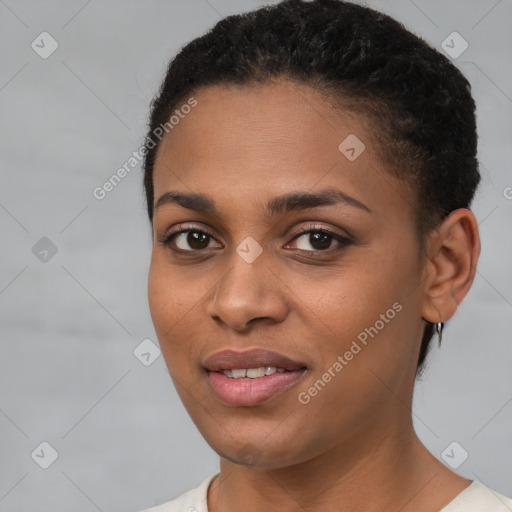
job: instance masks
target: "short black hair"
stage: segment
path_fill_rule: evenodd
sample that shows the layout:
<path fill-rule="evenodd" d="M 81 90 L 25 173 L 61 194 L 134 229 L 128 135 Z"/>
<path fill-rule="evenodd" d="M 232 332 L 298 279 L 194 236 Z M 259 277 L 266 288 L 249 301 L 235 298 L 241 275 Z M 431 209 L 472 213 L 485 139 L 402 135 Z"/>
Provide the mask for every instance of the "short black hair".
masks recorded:
<path fill-rule="evenodd" d="M 341 0 L 285 0 L 279 3 L 222 19 L 206 34 L 190 42 L 170 61 L 165 78 L 157 95 L 152 102 L 143 163 L 147 210 L 151 223 L 153 218 L 153 168 L 159 144 L 154 142 L 154 131 L 167 123 L 177 106 L 199 88 L 224 84 L 268 83 L 283 78 L 314 87 L 337 101 L 341 107 L 351 110 L 372 121 L 372 132 L 379 144 L 380 154 L 392 174 L 410 184 L 415 196 L 410 200 L 415 209 L 420 243 L 452 210 L 469 207 L 480 180 L 477 157 L 477 140 L 475 106 L 469 82 L 449 59 L 391 17 L 368 7 Z M 422 369 L 434 330 L 434 324 L 427 322 L 420 349 L 417 371 Z"/>

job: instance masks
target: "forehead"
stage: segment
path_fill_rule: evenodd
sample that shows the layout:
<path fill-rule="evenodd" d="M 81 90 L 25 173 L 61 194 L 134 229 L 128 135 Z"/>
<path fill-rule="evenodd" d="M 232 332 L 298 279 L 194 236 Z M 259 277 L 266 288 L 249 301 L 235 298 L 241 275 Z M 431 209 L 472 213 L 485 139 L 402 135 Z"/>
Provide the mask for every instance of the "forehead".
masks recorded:
<path fill-rule="evenodd" d="M 174 157 L 184 160 L 188 157 L 234 160 L 250 154 L 253 162 L 263 160 L 269 155 L 281 155 L 291 161 L 298 161 L 329 149 L 330 158 L 339 158 L 338 144 L 351 132 L 357 132 L 360 139 L 368 140 L 371 135 L 357 116 L 335 110 L 320 92 L 308 86 L 287 81 L 268 84 L 234 85 L 216 85 L 198 90 L 193 95 L 198 105 L 174 126 L 162 145 L 171 149 Z M 179 104 L 175 110 L 180 110 Z"/>
<path fill-rule="evenodd" d="M 192 95 L 197 104 L 188 114 L 184 115 L 164 139 L 158 151 L 154 169 L 155 202 L 168 189 L 208 193 L 239 200 L 247 206 L 248 202 L 263 197 L 267 198 L 293 190 L 314 190 L 334 186 L 366 203 L 387 195 L 388 203 L 404 201 L 404 193 L 399 182 L 388 173 L 382 161 L 368 121 L 357 115 L 334 108 L 325 96 L 309 86 L 284 81 L 279 83 L 237 86 L 213 86 L 198 90 Z"/>

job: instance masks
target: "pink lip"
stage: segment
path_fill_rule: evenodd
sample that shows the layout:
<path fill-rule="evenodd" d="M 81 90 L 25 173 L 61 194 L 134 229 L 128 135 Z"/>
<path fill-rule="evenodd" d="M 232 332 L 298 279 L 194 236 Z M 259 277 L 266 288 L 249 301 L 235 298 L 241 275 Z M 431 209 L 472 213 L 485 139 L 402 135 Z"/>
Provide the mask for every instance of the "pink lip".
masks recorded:
<path fill-rule="evenodd" d="M 306 365 L 302 363 L 289 358 L 282 354 L 261 348 L 256 348 L 250 350 L 240 351 L 228 349 L 217 352 L 205 360 L 204 366 L 208 373 L 208 384 L 215 397 L 225 405 L 234 406 L 251 406 L 258 405 L 285 391 L 299 381 L 305 371 Z M 258 368 L 262 366 L 274 366 L 278 368 L 283 368 L 287 371 L 252 379 L 247 377 L 242 379 L 233 379 L 225 376 L 221 371 L 245 368 Z"/>
<path fill-rule="evenodd" d="M 305 364 L 293 360 L 281 354 L 263 349 L 254 349 L 241 352 L 233 350 L 225 350 L 212 355 L 206 359 L 204 366 L 208 373 L 208 384 L 215 397 L 224 404 L 230 406 L 255 406 L 263 403 L 288 389 L 300 380 L 305 370 Z M 270 367 L 283 368 L 287 371 L 253 379 L 249 378 L 235 379 L 225 376 L 221 371 L 236 369 L 264 367 Z"/>
<path fill-rule="evenodd" d="M 247 378 L 237 379 L 230 378 L 219 372 L 208 372 L 208 380 L 210 387 L 217 399 L 226 405 L 231 406 L 253 406 L 258 405 L 285 391 L 296 383 L 303 375 L 305 369 L 279 373 L 254 379 Z"/>

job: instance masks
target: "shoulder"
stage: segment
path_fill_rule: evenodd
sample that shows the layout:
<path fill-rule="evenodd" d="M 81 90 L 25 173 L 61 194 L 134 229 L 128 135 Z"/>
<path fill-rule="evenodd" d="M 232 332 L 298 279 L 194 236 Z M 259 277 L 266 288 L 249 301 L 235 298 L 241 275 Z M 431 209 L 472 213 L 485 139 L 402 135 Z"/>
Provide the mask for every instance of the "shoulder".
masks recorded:
<path fill-rule="evenodd" d="M 197 487 L 190 490 L 173 500 L 140 512 L 208 512 L 207 505 L 207 491 L 210 484 L 217 475 L 219 473 L 215 473 L 207 478 Z"/>
<path fill-rule="evenodd" d="M 474 481 L 445 507 L 439 512 L 512 512 L 512 499 L 509 498 L 499 493 L 479 482 Z"/>

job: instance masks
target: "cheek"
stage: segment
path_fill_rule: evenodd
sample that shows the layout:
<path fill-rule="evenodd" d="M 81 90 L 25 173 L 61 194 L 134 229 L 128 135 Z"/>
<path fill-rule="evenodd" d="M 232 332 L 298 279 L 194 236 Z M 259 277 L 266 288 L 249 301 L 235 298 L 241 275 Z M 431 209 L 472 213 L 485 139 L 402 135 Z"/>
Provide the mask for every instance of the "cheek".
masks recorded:
<path fill-rule="evenodd" d="M 310 312 L 311 316 L 310 320 L 315 319 L 315 323 L 325 327 L 325 331 L 333 336 L 339 334 L 343 338 L 354 333 L 357 328 L 364 327 L 373 319 L 391 307 L 397 299 L 401 285 L 395 278 L 393 269 L 388 265 L 382 263 L 382 255 L 371 255 L 362 261 L 356 257 L 350 260 L 346 259 L 337 269 L 331 269 L 324 273 L 311 273 L 305 272 L 291 276 L 287 283 L 294 291 L 293 296 L 297 297 L 297 308 Z"/>
<path fill-rule="evenodd" d="M 172 320 L 171 316 L 174 309 L 168 301 L 172 301 L 173 297 L 169 292 L 168 279 L 163 267 L 153 253 L 148 278 L 148 300 L 151 315 L 157 334 L 164 328 L 164 326 Z"/>
<path fill-rule="evenodd" d="M 182 270 L 181 271 L 170 265 L 164 251 L 154 248 L 151 260 L 148 279 L 148 297 L 151 314 L 158 327 L 165 327 L 169 328 L 181 318 L 184 316 L 186 310 L 191 308 L 197 301 L 200 296 L 195 288 L 196 279 L 185 279 L 187 272 Z"/>
<path fill-rule="evenodd" d="M 162 255 L 157 255 L 153 254 L 149 271 L 148 282 L 148 297 L 149 307 L 153 323 L 160 343 L 163 350 L 173 337 L 177 328 L 186 315 L 187 311 L 191 309 L 197 300 L 197 294 L 193 294 L 190 290 L 193 286 L 186 287 L 180 281 L 176 273 L 172 271 L 165 259 Z"/>
<path fill-rule="evenodd" d="M 357 354 L 347 354 L 351 366 L 361 366 L 392 367 L 404 359 L 409 359 L 413 338 L 407 318 L 417 316 L 413 298 L 409 295 L 418 278 L 418 270 L 410 258 L 396 253 L 381 251 L 377 255 L 368 251 L 363 262 L 360 258 L 346 259 L 338 271 L 311 279 L 311 275 L 294 280 L 294 295 L 301 298 L 296 307 L 303 315 L 302 322 L 306 330 L 310 332 L 318 359 L 317 371 L 324 371 L 323 365 L 329 367 L 335 362 L 338 355 L 342 356 L 351 350 Z"/>
<path fill-rule="evenodd" d="M 208 289 L 207 283 L 199 279 L 189 276 L 185 270 L 180 270 L 171 266 L 162 250 L 152 256 L 148 279 L 148 299 L 150 312 L 157 337 L 165 359 L 169 366 L 171 356 L 174 363 L 182 359 L 186 360 L 190 359 L 190 352 L 194 350 L 195 345 L 190 340 L 200 340 L 204 338 L 200 331 L 201 323 L 197 318 L 204 306 L 202 302 Z"/>

